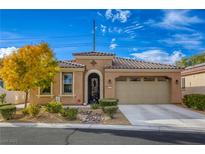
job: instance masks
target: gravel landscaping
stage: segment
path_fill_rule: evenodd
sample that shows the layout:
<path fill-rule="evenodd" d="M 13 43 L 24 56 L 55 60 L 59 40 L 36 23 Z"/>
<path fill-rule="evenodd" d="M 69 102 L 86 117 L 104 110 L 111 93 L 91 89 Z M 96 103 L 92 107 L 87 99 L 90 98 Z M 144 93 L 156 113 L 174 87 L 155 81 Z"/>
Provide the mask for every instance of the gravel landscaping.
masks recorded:
<path fill-rule="evenodd" d="M 103 112 L 101 109 L 95 109 L 97 110 L 92 109 L 89 107 L 78 108 L 79 111 L 76 120 L 68 120 L 67 118 L 63 117 L 58 113 L 51 113 L 47 112 L 43 107 L 37 117 L 32 117 L 28 115 L 24 115 L 22 112 L 22 109 L 18 109 L 16 112 L 16 113 L 13 118 L 14 119 L 8 120 L 4 120 L 0 115 L 0 122 L 31 122 L 54 123 L 76 123 L 95 124 L 113 124 L 127 125 L 131 124 L 129 122 L 123 114 L 118 110 L 116 114 L 115 112 L 114 118 L 112 119 L 104 113 Z"/>

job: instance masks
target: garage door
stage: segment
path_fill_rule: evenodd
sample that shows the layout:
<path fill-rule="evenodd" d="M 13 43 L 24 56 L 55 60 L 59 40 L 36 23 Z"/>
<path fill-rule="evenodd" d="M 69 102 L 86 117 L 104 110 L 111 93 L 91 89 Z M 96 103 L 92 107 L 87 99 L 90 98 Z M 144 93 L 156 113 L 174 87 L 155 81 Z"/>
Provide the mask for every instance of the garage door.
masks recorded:
<path fill-rule="evenodd" d="M 119 104 L 135 104 L 148 103 L 152 104 L 163 103 L 170 103 L 170 80 L 164 77 L 135 77 L 130 78 L 126 77 L 127 78 L 121 79 L 116 81 L 116 96 L 119 100 Z"/>

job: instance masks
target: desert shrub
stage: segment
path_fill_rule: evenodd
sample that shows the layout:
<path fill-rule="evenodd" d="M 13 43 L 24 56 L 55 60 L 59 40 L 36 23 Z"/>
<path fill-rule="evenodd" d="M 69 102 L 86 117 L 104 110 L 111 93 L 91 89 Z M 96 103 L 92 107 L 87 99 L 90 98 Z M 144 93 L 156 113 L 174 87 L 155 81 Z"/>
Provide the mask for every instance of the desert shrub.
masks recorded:
<path fill-rule="evenodd" d="M 53 102 L 49 102 L 46 106 L 46 111 L 50 112 L 51 113 L 59 113 L 62 109 L 63 107 L 61 103 L 59 102 L 51 101 Z"/>
<path fill-rule="evenodd" d="M 62 108 L 60 112 L 61 116 L 66 117 L 67 116 L 67 112 L 69 109 L 69 107 L 65 108 Z"/>
<path fill-rule="evenodd" d="M 183 99 L 183 102 L 187 107 L 199 110 L 205 110 L 205 95 L 201 94 L 188 94 L 190 95 L 185 95 Z"/>
<path fill-rule="evenodd" d="M 29 108 L 24 108 L 22 111 L 23 115 L 28 115 L 29 114 L 28 109 Z"/>
<path fill-rule="evenodd" d="M 12 119 L 14 114 L 15 114 L 16 110 L 16 106 L 12 105 L 6 105 L 8 106 L 4 106 L 0 107 L 0 112 L 2 116 L 5 120 L 8 120 Z"/>
<path fill-rule="evenodd" d="M 5 101 L 6 97 L 6 94 L 4 93 L 2 94 L 0 94 L 0 102 L 1 104 L 6 103 L 6 99 Z"/>
<path fill-rule="evenodd" d="M 93 103 L 95 104 L 91 104 L 91 109 L 95 109 L 93 110 L 98 109 L 100 108 L 100 105 L 97 103 Z"/>
<path fill-rule="evenodd" d="M 0 104 L 0 107 L 4 106 L 13 105 L 10 103 L 3 103 L 5 104 Z"/>
<path fill-rule="evenodd" d="M 62 116 L 68 118 L 70 120 L 76 120 L 77 119 L 78 109 L 76 108 L 64 108 L 66 109 L 62 109 L 60 113 L 61 113 Z"/>
<path fill-rule="evenodd" d="M 100 98 L 99 103 L 101 107 L 110 106 L 117 106 L 118 104 L 118 99 L 111 98 L 107 98 L 105 99 L 101 99 Z"/>
<path fill-rule="evenodd" d="M 106 113 L 112 120 L 114 118 L 114 114 L 117 112 L 118 108 L 117 106 L 106 106 L 102 108 L 103 112 Z"/>
<path fill-rule="evenodd" d="M 24 111 L 25 114 L 29 114 L 30 116 L 35 117 L 39 114 L 40 110 L 40 106 L 36 104 L 30 104 Z"/>

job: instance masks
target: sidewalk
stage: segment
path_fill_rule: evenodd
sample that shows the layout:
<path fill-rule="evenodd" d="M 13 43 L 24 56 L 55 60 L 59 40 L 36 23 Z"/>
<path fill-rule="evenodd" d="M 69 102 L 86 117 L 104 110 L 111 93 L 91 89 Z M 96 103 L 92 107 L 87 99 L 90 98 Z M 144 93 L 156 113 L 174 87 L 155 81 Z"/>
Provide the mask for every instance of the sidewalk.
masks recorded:
<path fill-rule="evenodd" d="M 57 123 L 12 123 L 2 122 L 4 123 L 0 123 L 0 128 L 3 127 L 18 127 L 37 128 L 55 128 L 80 129 L 92 129 L 117 130 L 121 130 L 140 131 L 154 131 L 159 132 L 163 131 L 180 132 L 198 132 L 205 133 L 205 128 L 195 127 L 189 127 L 191 128 L 183 127 L 174 127 L 156 126 L 149 126 L 137 125 L 133 126 L 129 125 L 112 125 L 94 124 L 81 124 Z"/>

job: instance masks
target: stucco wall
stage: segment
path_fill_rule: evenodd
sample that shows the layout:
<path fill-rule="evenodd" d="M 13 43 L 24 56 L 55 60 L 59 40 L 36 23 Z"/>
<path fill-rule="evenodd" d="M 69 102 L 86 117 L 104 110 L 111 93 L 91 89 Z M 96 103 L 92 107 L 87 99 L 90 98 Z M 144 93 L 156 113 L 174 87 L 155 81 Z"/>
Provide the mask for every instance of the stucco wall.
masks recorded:
<path fill-rule="evenodd" d="M 4 94 L 5 92 L 6 96 L 6 102 L 11 103 L 19 104 L 20 103 L 24 103 L 25 101 L 25 93 L 20 91 L 9 91 L 0 87 L 0 94 Z"/>
<path fill-rule="evenodd" d="M 205 94 L 205 72 L 201 73 L 195 74 L 183 76 L 184 79 L 185 77 L 185 88 L 183 89 L 182 90 L 183 95 L 188 94 L 194 94 L 198 93 L 201 94 Z"/>
<path fill-rule="evenodd" d="M 29 102 L 32 103 L 44 104 L 48 103 L 48 102 L 56 99 L 56 97 L 60 97 L 60 101 L 64 104 L 82 104 L 84 100 L 83 99 L 83 75 L 83 71 L 68 69 L 64 69 L 55 75 L 52 90 L 53 90 L 52 95 L 48 96 L 43 96 L 39 95 L 39 89 L 33 89 L 32 91 L 31 89 Z M 60 93 L 61 85 L 62 84 L 61 81 L 62 81 L 60 73 L 62 73 L 63 72 L 73 72 L 73 93 L 69 95 L 64 95 Z"/>

